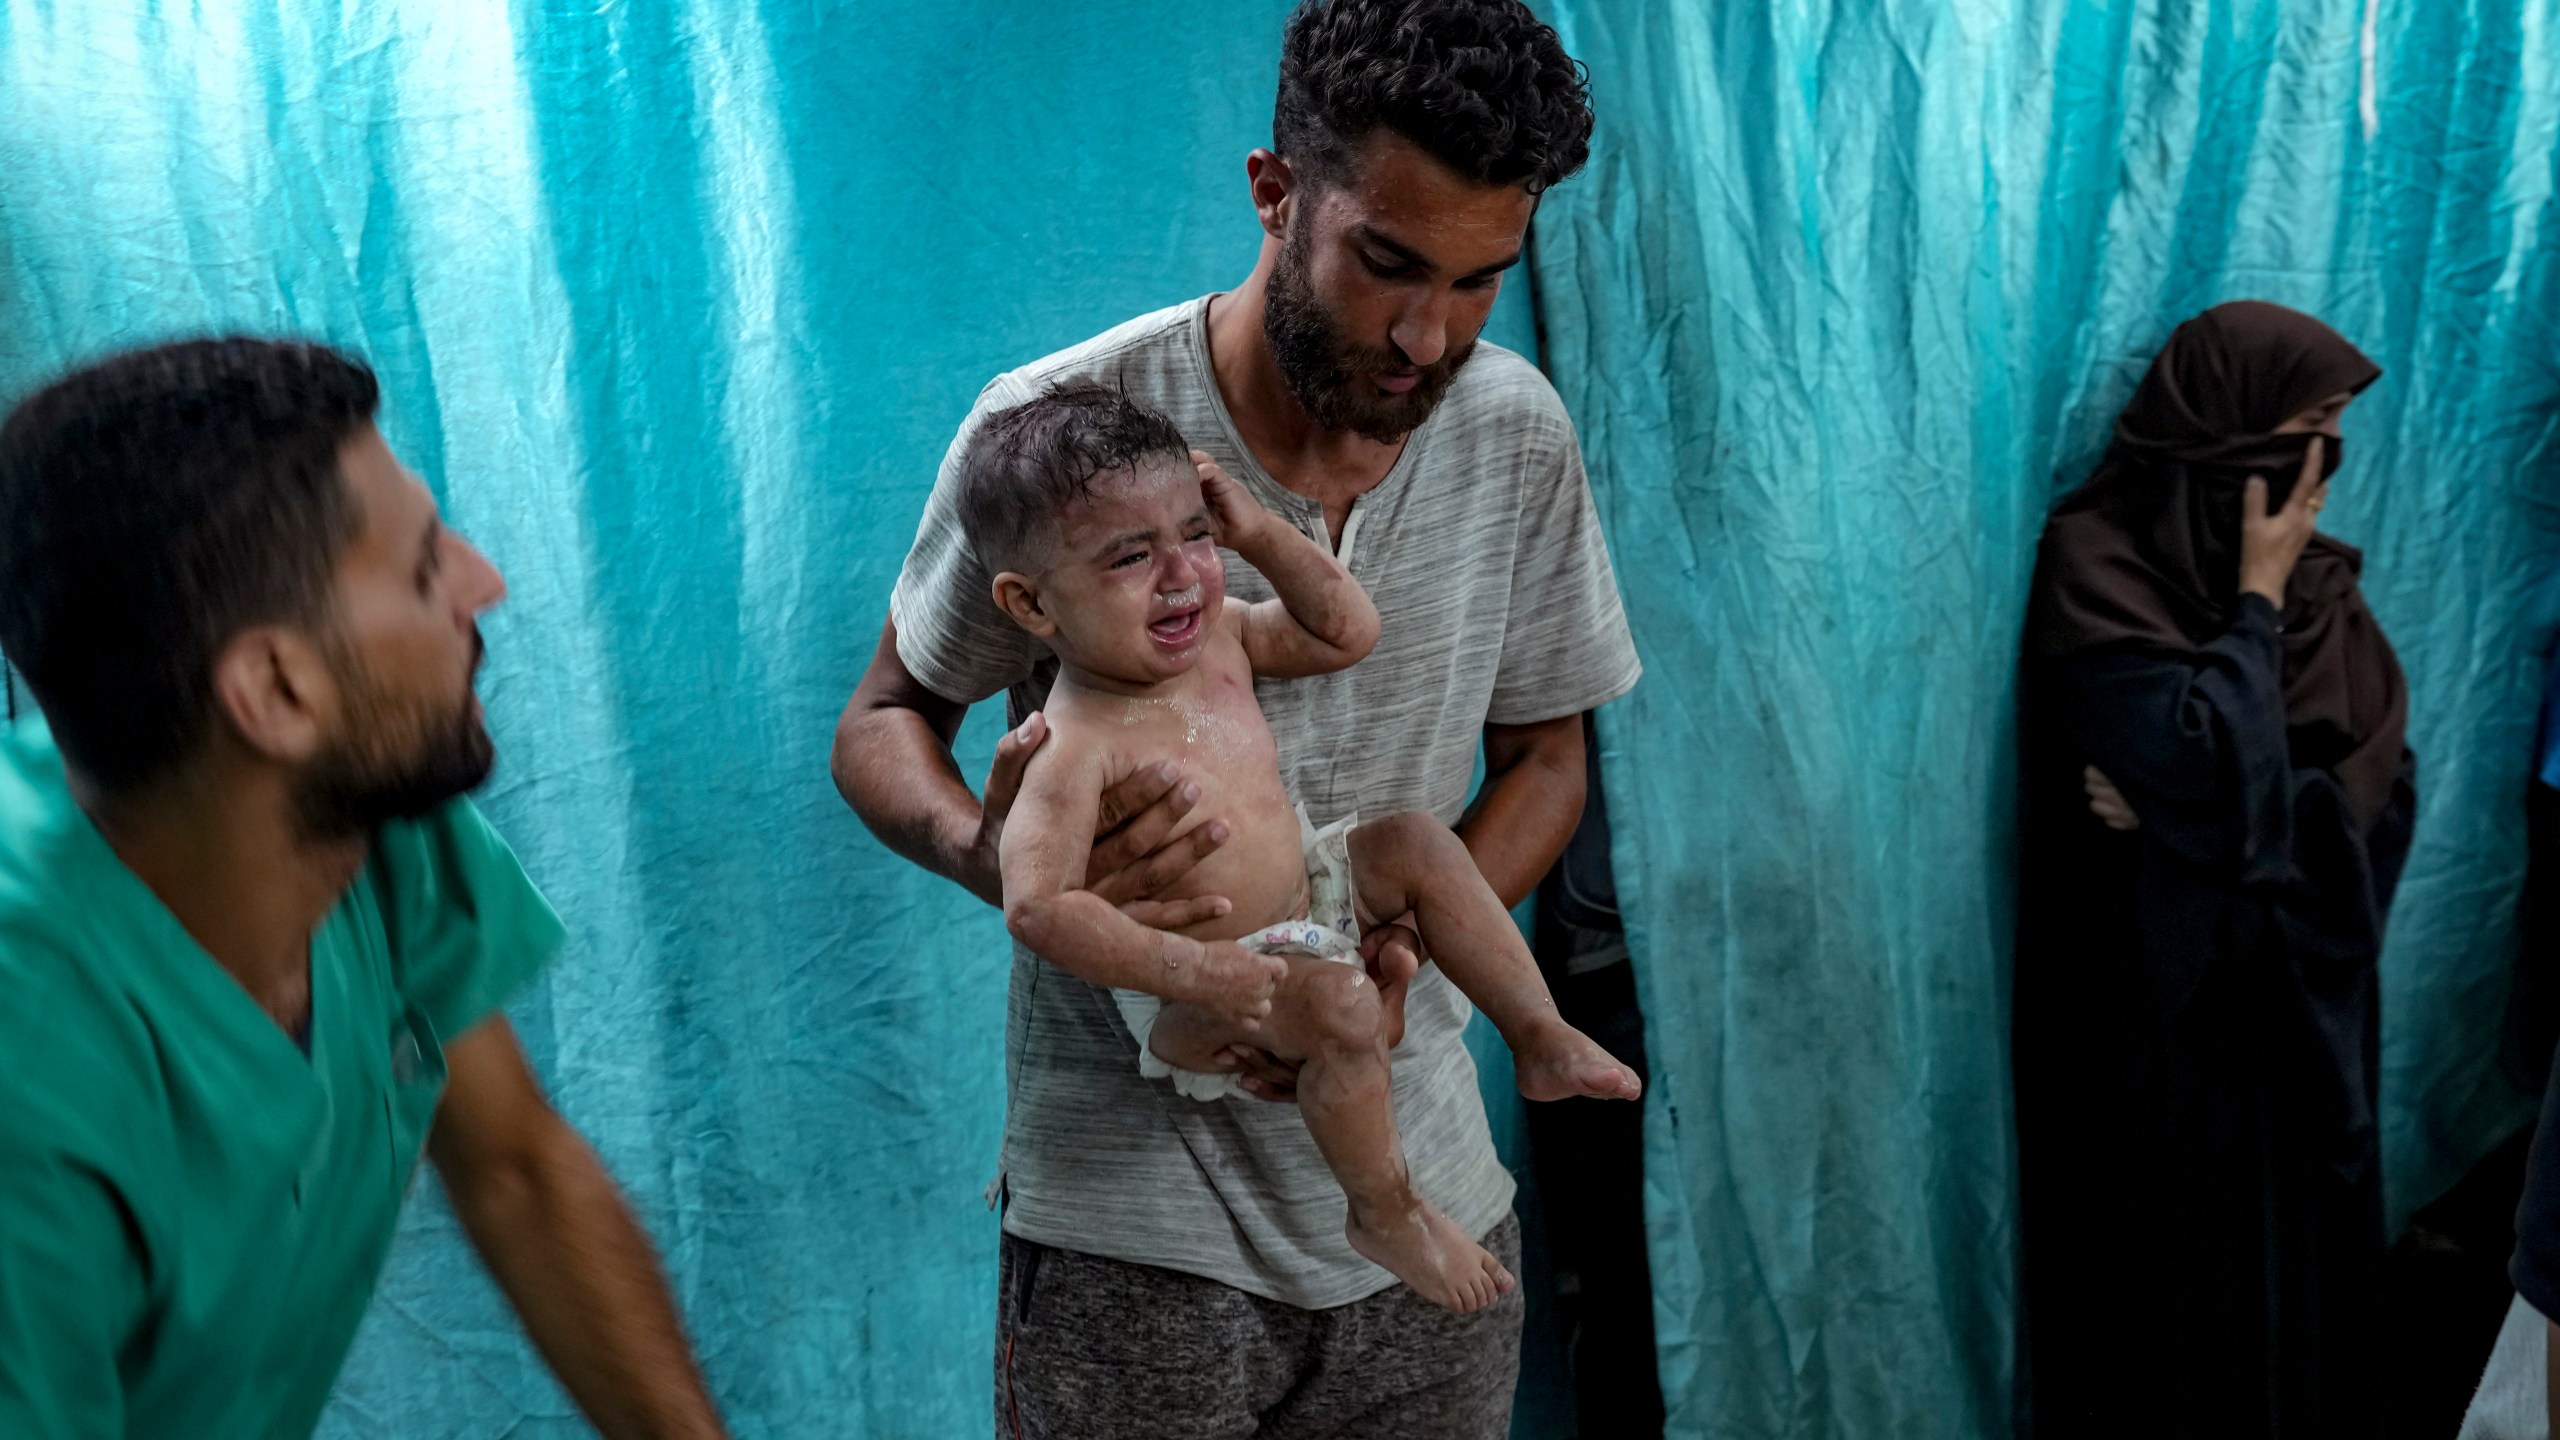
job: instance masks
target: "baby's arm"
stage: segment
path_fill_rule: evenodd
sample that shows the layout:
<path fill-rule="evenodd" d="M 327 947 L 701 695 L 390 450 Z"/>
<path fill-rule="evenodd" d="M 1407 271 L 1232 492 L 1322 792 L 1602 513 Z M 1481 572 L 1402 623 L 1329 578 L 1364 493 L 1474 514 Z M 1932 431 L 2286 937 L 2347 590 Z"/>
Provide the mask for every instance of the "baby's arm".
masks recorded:
<path fill-rule="evenodd" d="M 1239 629 L 1254 673 L 1282 678 L 1323 674 L 1344 669 L 1365 657 L 1377 642 L 1381 623 L 1373 602 L 1344 566 L 1316 542 L 1272 514 L 1201 451 L 1191 452 L 1207 502 L 1220 527 L 1219 543 L 1246 559 L 1271 583 L 1277 598 L 1242 608 Z"/>
<path fill-rule="evenodd" d="M 1269 1012 L 1274 986 L 1288 972 L 1285 960 L 1251 953 L 1232 941 L 1207 942 L 1141 925 L 1081 886 L 1104 785 L 1101 756 L 1055 736 L 1032 759 L 1002 835 L 1000 857 L 1008 929 L 1022 945 L 1082 980 L 1197 1005 L 1251 1028 Z"/>

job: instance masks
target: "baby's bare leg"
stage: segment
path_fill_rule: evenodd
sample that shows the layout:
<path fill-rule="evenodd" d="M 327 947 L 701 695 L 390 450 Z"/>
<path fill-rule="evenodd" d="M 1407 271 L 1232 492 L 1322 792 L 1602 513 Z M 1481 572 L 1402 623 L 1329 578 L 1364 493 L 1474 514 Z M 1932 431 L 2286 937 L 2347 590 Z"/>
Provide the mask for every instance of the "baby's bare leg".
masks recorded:
<path fill-rule="evenodd" d="M 1632 1071 L 1560 1017 L 1534 959 L 1511 918 L 1456 835 L 1427 813 L 1407 812 L 1356 827 L 1348 839 L 1360 901 L 1372 916 L 1384 919 L 1412 912 L 1432 961 L 1495 1025 L 1513 1052 L 1521 1093 L 1534 1101 L 1580 1096 L 1635 1099 L 1642 1087 Z"/>
<path fill-rule="evenodd" d="M 1232 1044 L 1264 1044 L 1263 1038 L 1205 1009 L 1179 1002 L 1167 1002 L 1150 1031 L 1148 1048 L 1155 1056 L 1176 1068 L 1205 1073 L 1226 1070 L 1220 1053 Z"/>
<path fill-rule="evenodd" d="M 1512 1278 L 1490 1254 L 1415 1191 L 1392 1112 L 1389 1064 L 1378 994 L 1359 965 L 1293 958 L 1263 1031 L 1274 1054 L 1304 1061 L 1297 1082 L 1298 1105 L 1320 1152 L 1350 1201 L 1346 1235 L 1355 1250 L 1393 1273 L 1419 1294 L 1462 1314 L 1491 1304 L 1512 1286 Z"/>

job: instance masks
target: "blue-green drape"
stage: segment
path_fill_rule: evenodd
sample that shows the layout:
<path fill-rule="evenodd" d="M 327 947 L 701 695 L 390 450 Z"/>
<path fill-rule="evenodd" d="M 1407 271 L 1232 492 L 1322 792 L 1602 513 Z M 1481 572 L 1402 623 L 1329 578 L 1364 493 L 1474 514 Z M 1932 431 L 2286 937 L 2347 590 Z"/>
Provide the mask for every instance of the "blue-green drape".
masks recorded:
<path fill-rule="evenodd" d="M 1546 4 L 1591 69 L 1602 123 L 1592 168 L 1546 201 L 1534 270 L 1549 363 L 1579 420 L 1649 677 L 1603 724 L 1656 1067 L 1650 1184 L 1666 1383 L 1680 1436 L 1995 1435 L 2006 1424 L 2015 1238 L 2005 1074 L 2012 659 L 2035 531 L 2172 321 L 2216 299 L 2252 293 L 2320 310 L 2390 368 L 2351 416 L 2335 529 L 2371 547 L 2371 590 L 2410 667 L 2428 799 L 2387 967 L 2387 1145 L 2396 1203 L 2422 1201 L 2530 1106 L 2494 1069 L 2524 777 L 2548 623 L 2528 601 L 2560 559 L 2552 456 L 2553 161 L 2560 148 L 2553 0 L 1666 0 Z M 515 1016 L 564 1110 L 599 1142 L 654 1232 L 741 1435 L 962 1436 L 985 1426 L 1002 947 L 994 917 L 872 845 L 823 779 L 828 728 L 869 650 L 934 462 L 984 377 L 1140 311 L 1234 281 L 1253 255 L 1240 159 L 1264 135 L 1283 3 L 887 6 L 843 0 L 384 0 L 357 6 L 178 0 L 0 0 L 0 398 L 99 350 L 209 326 L 322 333 L 382 368 L 394 442 L 510 576 L 485 686 L 504 758 L 487 806 L 571 921 L 573 946 Z M 580 1433 L 429 1192 L 414 1209 L 325 1432 L 334 1437 Z"/>
<path fill-rule="evenodd" d="M 502 764 L 484 804 L 570 922 L 570 949 L 514 1015 L 562 1110 L 597 1142 L 654 1230 L 714 1381 L 742 1436 L 944 1437 L 985 1433 L 989 1404 L 995 1222 L 980 1197 L 995 1168 L 1006 947 L 996 915 L 879 849 L 833 792 L 825 771 L 833 720 L 870 653 L 935 465 L 985 379 L 1138 313 L 1240 280 L 1259 245 L 1242 159 L 1266 138 L 1283 0 L 1204 6 L 1143 3 L 900 5 L 741 0 L 371 0 L 361 5 L 13 0 L 0 4 L 0 399 L 98 351 L 208 327 L 316 332 L 368 355 L 384 376 L 390 438 L 512 583 L 488 624 L 487 697 Z M 333 1438 L 584 1434 L 424 1184 L 324 1431 Z M 964 734 L 963 764 L 982 774 L 997 716 Z M 1500 333 L 1526 344 L 1526 305 L 1514 301 Z"/>
<path fill-rule="evenodd" d="M 2220 299 L 2259 295 L 2322 313 L 2388 368 L 2350 415 L 2332 529 L 2369 549 L 2368 591 L 2409 667 L 2425 809 L 2385 960 L 2385 1147 L 2395 1210 L 2426 1200 L 2532 1108 L 2494 1069 L 2546 618 L 2533 614 L 2540 581 L 2560 569 L 2560 491 L 2552 464 L 2559 7 L 2542 0 L 1865 0 L 1647 5 L 1558 0 L 1567 45 L 1590 64 L 1603 126 L 1591 172 L 1544 207 L 1537 274 L 1549 365 L 1581 426 L 1649 677 L 1604 723 L 1604 747 L 1658 1086 L 1648 1142 L 1665 1379 L 1679 1436 L 1991 1436 L 2007 1424 L 2017 1227 L 2005 1057 L 2005 973 L 2012 929 L 2013 662 L 2036 536 L 2050 499 L 2087 475 L 2115 410 L 2173 322 Z"/>

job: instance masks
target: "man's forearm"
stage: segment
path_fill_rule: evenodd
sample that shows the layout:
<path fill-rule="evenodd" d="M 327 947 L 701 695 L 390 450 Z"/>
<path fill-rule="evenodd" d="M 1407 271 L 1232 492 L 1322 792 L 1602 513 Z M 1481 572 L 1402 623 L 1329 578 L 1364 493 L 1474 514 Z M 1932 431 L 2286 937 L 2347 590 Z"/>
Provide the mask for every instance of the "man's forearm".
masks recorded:
<path fill-rule="evenodd" d="M 1487 881 L 1506 907 L 1516 906 L 1532 892 L 1561 855 L 1580 820 L 1586 793 L 1580 715 L 1530 726 L 1487 728 L 1487 780 L 1457 830 Z"/>
<path fill-rule="evenodd" d="M 916 710 L 886 706 L 874 709 L 849 709 L 838 725 L 830 767 L 840 793 L 875 836 L 892 851 L 926 869 L 958 883 L 990 904 L 1002 905 L 1002 881 L 993 858 L 974 846 L 981 815 L 980 800 L 963 778 L 942 735 Z"/>
<path fill-rule="evenodd" d="M 725 1434 L 696 1366 L 651 1246 L 594 1151 L 563 1122 L 535 1156 L 517 1166 L 445 1179 L 457 1216 L 546 1361 L 601 1435 L 610 1440 L 717 1437 Z"/>

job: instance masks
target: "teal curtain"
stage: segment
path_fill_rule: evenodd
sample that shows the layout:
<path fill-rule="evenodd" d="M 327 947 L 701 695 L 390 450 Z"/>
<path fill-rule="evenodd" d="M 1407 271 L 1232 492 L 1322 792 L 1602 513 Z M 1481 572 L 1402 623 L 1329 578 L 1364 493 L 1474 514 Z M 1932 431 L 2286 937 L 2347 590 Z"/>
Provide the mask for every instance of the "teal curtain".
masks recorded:
<path fill-rule="evenodd" d="M 2011 657 L 2042 511 L 2085 473 L 2143 361 L 2176 319 L 2220 298 L 2259 294 L 2326 314 L 2390 371 L 2352 414 L 2334 529 L 2370 549 L 2371 594 L 2410 666 L 2427 802 L 2386 965 L 2386 1145 L 2396 1208 L 2424 1202 L 2532 1107 L 2495 1068 L 2534 712 L 2551 623 L 2529 599 L 2560 563 L 2553 439 L 2554 178 L 2560 131 L 2554 0 L 1550 1 L 1603 116 L 1592 169 L 1546 200 L 1533 268 L 1547 361 L 1581 426 L 1649 678 L 1602 718 L 1620 861 L 1653 1038 L 1649 1190 L 1666 1386 L 1678 1436 L 1998 1435 L 2007 1423 L 2015 1234 L 2004 1048 L 2012 834 Z M 485 686 L 504 758 L 486 805 L 566 914 L 576 939 L 515 1017 L 558 1100 L 630 1186 L 741 1435 L 965 1436 L 987 1422 L 1003 949 L 996 917 L 873 845 L 824 780 L 831 720 L 869 652 L 932 468 L 979 383 L 1001 368 L 1241 276 L 1254 253 L 1240 159 L 1263 138 L 1284 3 L 884 6 L 837 0 L 395 0 L 324 8 L 165 0 L 0 0 L 0 399 L 101 350 L 205 328 L 312 331 L 363 351 L 384 373 L 393 442 L 509 575 Z M 324 1432 L 333 1437 L 582 1434 L 425 1183 Z M 1566 1434 L 1553 1389 L 1531 1381 L 1520 1433 Z M 1517 285 L 1495 333 L 1530 348 Z M 993 730 L 982 716 L 960 748 L 982 770 Z"/>
<path fill-rule="evenodd" d="M 2409 667 L 2425 804 L 2385 963 L 2385 1149 L 2395 1212 L 2426 1201 L 2533 1110 L 2495 1067 L 2520 872 L 2521 803 L 2550 628 L 2534 597 L 2560 565 L 2553 366 L 2560 82 L 2550 0 L 1851 0 L 1647 5 L 1555 0 L 1568 48 L 1589 63 L 1602 126 L 1591 171 L 1550 198 L 1539 219 L 1538 287 L 1549 366 L 1579 424 L 1647 666 L 1647 683 L 1603 716 L 1604 755 L 1655 1070 L 1648 1177 L 1665 1383 L 1677 1436 L 1998 1436 L 2008 1425 L 2017 1233 L 2004 1036 L 2013 904 L 2013 664 L 2035 541 L 2048 504 L 2089 472 L 2114 413 L 2174 321 L 2222 299 L 2258 295 L 2324 314 L 2387 368 L 2350 416 L 2332 530 L 2368 548 L 2368 591 Z"/>
<path fill-rule="evenodd" d="M 7 0 L 0 4 L 0 404 L 68 364 L 110 349 L 211 328 L 318 333 L 370 357 L 385 381 L 388 436 L 512 584 L 489 623 L 485 694 L 502 758 L 485 806 L 570 923 L 570 948 L 513 1014 L 561 1109 L 599 1145 L 657 1238 L 719 1394 L 741 1436 L 944 1437 L 989 1426 L 996 1221 L 981 1197 L 996 1168 L 1006 947 L 999 916 L 881 850 L 834 794 L 825 769 L 834 719 L 870 654 L 937 463 L 981 384 L 1003 369 L 1243 277 L 1259 245 L 1242 160 L 1267 135 L 1284 2 L 887 5 L 778 0 L 375 0 L 345 6 L 190 0 Z M 323 1433 L 333 1439 L 585 1434 L 424 1180 Z M 963 732 L 963 768 L 982 775 L 1001 716 L 989 711 Z M 1526 297 L 1514 298 L 1496 333 L 1528 346 Z"/>

